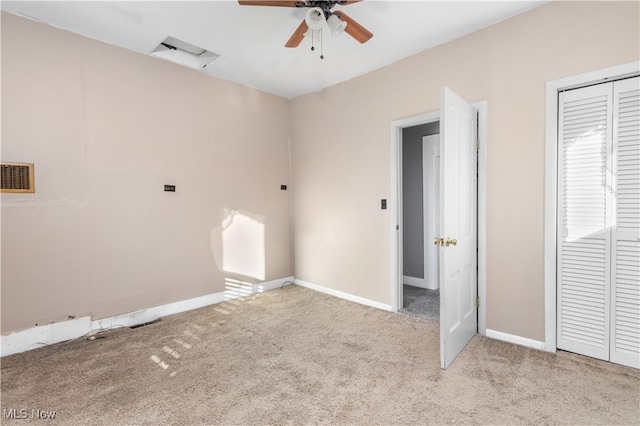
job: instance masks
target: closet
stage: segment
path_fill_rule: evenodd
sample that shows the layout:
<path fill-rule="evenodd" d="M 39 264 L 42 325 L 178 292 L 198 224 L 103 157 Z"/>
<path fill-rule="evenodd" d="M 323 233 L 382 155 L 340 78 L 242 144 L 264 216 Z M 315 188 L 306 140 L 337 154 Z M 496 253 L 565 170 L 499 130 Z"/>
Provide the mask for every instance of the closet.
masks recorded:
<path fill-rule="evenodd" d="M 558 117 L 558 148 L 557 316 L 557 348 L 617 363 L 640 368 L 640 76 L 621 80 L 565 91 L 559 94 Z"/>

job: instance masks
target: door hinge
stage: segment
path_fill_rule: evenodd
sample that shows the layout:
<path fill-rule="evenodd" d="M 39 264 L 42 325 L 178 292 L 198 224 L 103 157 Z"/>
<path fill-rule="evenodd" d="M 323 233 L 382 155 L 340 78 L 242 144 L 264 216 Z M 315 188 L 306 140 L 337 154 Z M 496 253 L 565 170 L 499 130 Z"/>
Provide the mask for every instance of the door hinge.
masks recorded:
<path fill-rule="evenodd" d="M 480 147 L 480 140 L 478 136 L 476 139 L 476 150 L 479 151 Z"/>
<path fill-rule="evenodd" d="M 480 305 L 480 299 L 477 295 L 476 300 L 476 306 L 479 307 Z"/>

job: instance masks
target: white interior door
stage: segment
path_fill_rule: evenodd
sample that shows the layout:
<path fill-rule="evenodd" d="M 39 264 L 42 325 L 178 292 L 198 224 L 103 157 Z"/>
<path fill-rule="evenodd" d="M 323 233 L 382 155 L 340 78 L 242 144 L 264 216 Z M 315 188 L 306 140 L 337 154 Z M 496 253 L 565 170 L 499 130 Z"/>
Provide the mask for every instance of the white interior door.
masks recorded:
<path fill-rule="evenodd" d="M 441 93 L 440 150 L 440 236 L 443 240 L 439 247 L 440 285 L 440 336 L 441 368 L 446 369 L 474 335 L 477 330 L 477 207 L 477 152 L 476 148 L 477 112 L 474 108 L 448 88 L 443 87 Z"/>
<path fill-rule="evenodd" d="M 597 85 L 586 88 L 563 92 L 559 97 L 559 137 L 560 147 L 558 161 L 558 239 L 557 276 L 558 281 L 557 296 L 558 318 L 557 348 L 607 360 L 609 356 L 610 298 L 610 263 L 611 229 L 613 225 L 612 204 L 613 200 L 610 158 L 611 146 L 611 102 L 612 90 L 610 85 Z"/>
<path fill-rule="evenodd" d="M 612 287 L 611 294 L 612 300 L 610 361 L 640 369 L 640 76 L 636 78 L 615 82 L 613 96 L 613 165 L 615 200 L 615 226 L 612 231 Z"/>

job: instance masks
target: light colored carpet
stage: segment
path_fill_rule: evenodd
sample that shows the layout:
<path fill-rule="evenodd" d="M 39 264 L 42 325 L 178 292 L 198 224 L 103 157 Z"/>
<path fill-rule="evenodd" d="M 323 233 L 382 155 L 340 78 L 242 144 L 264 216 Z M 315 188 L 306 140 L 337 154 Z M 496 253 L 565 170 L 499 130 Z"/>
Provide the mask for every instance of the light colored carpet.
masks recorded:
<path fill-rule="evenodd" d="M 430 290 L 404 284 L 403 287 L 403 312 L 413 315 L 432 320 L 439 321 L 440 313 L 440 305 L 439 290 Z"/>
<path fill-rule="evenodd" d="M 636 370 L 567 353 L 551 354 L 476 336 L 446 372 L 439 368 L 438 324 L 428 320 L 362 306 L 296 286 L 289 287 L 169 317 L 142 328 L 110 331 L 95 341 L 79 340 L 2 358 L 1 409 L 56 410 L 55 420 L 7 420 L 5 414 L 2 424 L 129 425 L 202 424 L 283 425 L 324 424 L 346 425 L 397 424 L 638 424 L 640 420 L 640 373 Z"/>

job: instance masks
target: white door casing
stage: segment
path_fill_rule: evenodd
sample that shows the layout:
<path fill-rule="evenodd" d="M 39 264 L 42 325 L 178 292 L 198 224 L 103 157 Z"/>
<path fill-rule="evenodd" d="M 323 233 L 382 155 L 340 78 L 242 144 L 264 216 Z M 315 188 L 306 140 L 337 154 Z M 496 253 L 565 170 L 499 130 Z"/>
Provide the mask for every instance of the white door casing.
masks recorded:
<path fill-rule="evenodd" d="M 445 239 L 445 245 L 439 246 L 440 278 L 440 338 L 441 368 L 446 369 L 476 333 L 477 329 L 477 307 L 476 303 L 477 289 L 477 152 L 476 148 L 477 112 L 475 108 L 444 86 L 441 91 L 440 154 L 440 238 Z"/>

